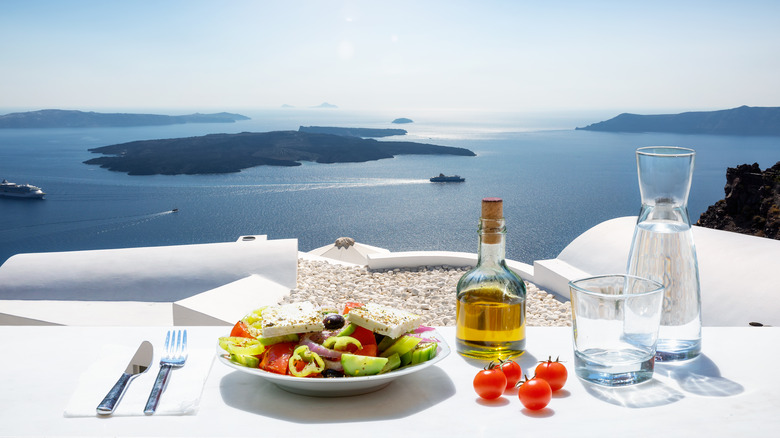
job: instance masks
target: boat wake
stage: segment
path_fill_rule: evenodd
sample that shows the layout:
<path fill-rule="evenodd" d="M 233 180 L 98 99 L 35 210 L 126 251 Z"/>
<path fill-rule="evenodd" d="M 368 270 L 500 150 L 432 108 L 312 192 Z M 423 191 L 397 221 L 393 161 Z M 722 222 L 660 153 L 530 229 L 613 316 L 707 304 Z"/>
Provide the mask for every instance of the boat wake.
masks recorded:
<path fill-rule="evenodd" d="M 361 179 L 351 181 L 298 183 L 263 184 L 247 185 L 236 185 L 231 187 L 240 192 L 252 193 L 256 194 L 271 193 L 298 192 L 302 191 L 344 189 L 387 186 L 419 184 L 424 184 L 429 182 L 425 179 Z"/>
<path fill-rule="evenodd" d="M 179 209 L 174 209 L 161 212 L 136 215 L 131 215 L 115 216 L 100 218 L 94 218 L 65 221 L 59 221 L 29 224 L 14 226 L 8 226 L 0 230 L 0 237 L 6 236 L 11 237 L 17 235 L 17 230 L 28 230 L 45 229 L 45 234 L 51 234 L 81 230 L 87 229 L 95 227 L 99 228 L 96 234 L 101 234 L 106 232 L 129 227 L 145 223 L 175 213 Z"/>

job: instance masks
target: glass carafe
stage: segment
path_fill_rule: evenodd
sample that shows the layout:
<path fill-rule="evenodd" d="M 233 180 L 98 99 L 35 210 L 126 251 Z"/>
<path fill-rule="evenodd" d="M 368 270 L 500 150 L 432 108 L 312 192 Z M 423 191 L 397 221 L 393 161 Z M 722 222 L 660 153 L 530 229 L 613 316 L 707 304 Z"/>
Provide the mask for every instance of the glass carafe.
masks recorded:
<path fill-rule="evenodd" d="M 687 360 L 695 357 L 701 352 L 701 303 L 698 264 L 687 206 L 694 164 L 695 150 L 676 147 L 645 147 L 637 149 L 636 154 L 639 184 L 642 203 L 633 238 L 628 264 L 628 274 L 658 281 L 664 285 L 663 311 L 657 346 L 656 360 L 661 361 Z"/>

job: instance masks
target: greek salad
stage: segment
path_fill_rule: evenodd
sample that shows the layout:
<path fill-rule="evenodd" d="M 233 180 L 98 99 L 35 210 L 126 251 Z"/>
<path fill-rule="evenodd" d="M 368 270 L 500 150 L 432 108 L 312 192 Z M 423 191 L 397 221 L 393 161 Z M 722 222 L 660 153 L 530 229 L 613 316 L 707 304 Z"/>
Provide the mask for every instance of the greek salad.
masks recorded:
<path fill-rule="evenodd" d="M 219 337 L 219 346 L 228 353 L 223 356 L 237 364 L 274 373 L 304 378 L 352 377 L 376 375 L 390 372 L 400 368 L 421 363 L 436 357 L 440 347 L 430 332 L 433 328 L 420 325 L 421 317 L 409 312 L 374 303 L 347 302 L 343 309 L 323 308 L 304 302 L 262 308 L 252 311 L 234 325 L 229 336 Z"/>

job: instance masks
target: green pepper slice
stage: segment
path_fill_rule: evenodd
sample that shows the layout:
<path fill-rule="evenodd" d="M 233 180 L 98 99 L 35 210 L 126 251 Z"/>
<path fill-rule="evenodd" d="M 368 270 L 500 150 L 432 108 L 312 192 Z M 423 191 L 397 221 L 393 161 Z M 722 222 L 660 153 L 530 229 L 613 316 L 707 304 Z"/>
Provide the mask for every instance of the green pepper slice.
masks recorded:
<path fill-rule="evenodd" d="M 252 356 L 261 354 L 265 351 L 265 347 L 256 339 L 240 337 L 219 337 L 219 346 L 229 353 L 242 356 Z"/>
<path fill-rule="evenodd" d="M 301 345 L 296 348 L 289 360 L 288 365 L 290 374 L 296 377 L 306 377 L 310 375 L 322 372 L 326 368 L 323 359 L 316 353 L 310 351 L 309 347 L 305 345 Z M 302 370 L 298 371 L 296 365 L 297 362 L 305 362 L 306 364 Z"/>
<path fill-rule="evenodd" d="M 323 346 L 326 348 L 342 351 L 346 350 L 348 345 L 353 345 L 357 346 L 357 349 L 361 349 L 362 345 L 360 341 L 355 338 L 348 336 L 333 336 L 328 338 L 324 341 Z"/>

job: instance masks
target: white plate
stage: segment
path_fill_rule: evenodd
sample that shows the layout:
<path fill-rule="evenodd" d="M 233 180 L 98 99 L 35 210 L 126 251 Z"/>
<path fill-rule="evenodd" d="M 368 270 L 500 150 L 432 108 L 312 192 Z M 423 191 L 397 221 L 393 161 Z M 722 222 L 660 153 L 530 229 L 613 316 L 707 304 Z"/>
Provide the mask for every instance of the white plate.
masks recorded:
<path fill-rule="evenodd" d="M 433 365 L 444 359 L 451 352 L 450 348 L 439 333 L 436 330 L 422 333 L 424 337 L 433 338 L 437 340 L 439 348 L 436 357 L 420 364 L 404 367 L 385 374 L 369 376 L 334 378 L 303 378 L 273 373 L 256 368 L 249 368 L 231 362 L 225 354 L 218 354 L 219 360 L 224 364 L 238 371 L 254 375 L 268 380 L 282 389 L 292 393 L 311 396 L 328 397 L 350 396 L 368 393 L 384 388 L 394 380 L 405 375 L 417 372 Z"/>

